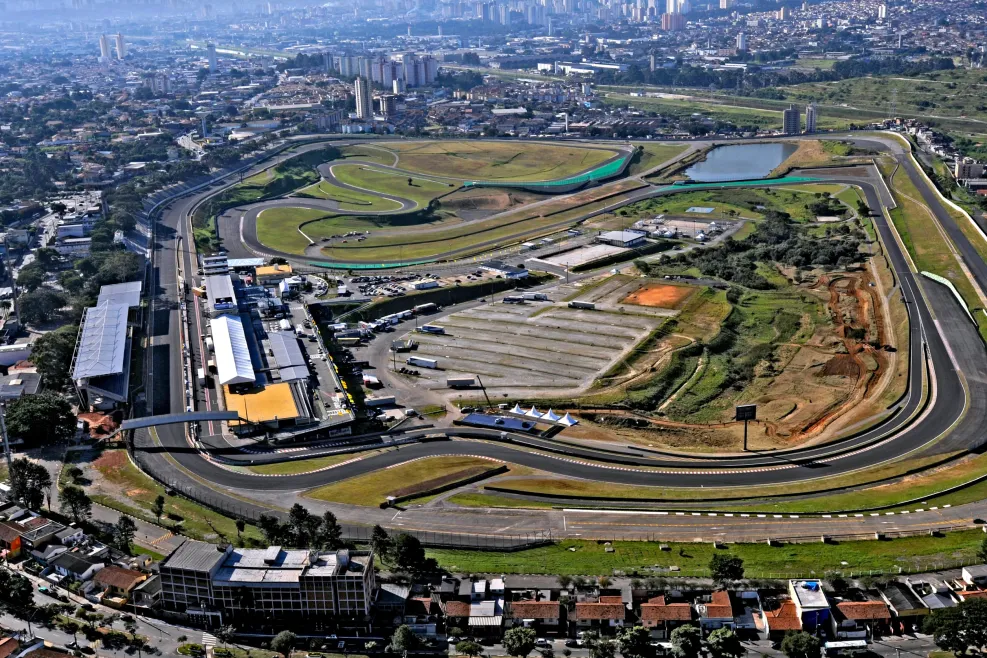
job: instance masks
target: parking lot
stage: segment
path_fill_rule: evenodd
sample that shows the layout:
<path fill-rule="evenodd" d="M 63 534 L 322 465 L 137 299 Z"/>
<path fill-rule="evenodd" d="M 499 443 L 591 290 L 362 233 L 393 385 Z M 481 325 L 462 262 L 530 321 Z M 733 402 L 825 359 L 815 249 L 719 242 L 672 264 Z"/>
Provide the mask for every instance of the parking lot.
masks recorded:
<path fill-rule="evenodd" d="M 440 276 L 433 273 L 400 275 L 360 276 L 353 277 L 347 286 L 350 292 L 358 291 L 360 295 L 373 298 L 388 297 L 399 297 L 409 293 L 423 290 L 448 287 L 492 279 L 498 276 L 493 272 L 477 268 L 472 272 Z"/>
<path fill-rule="evenodd" d="M 492 397 L 562 394 L 585 389 L 614 362 L 657 327 L 659 318 L 570 308 L 562 301 L 535 301 L 519 304 L 491 303 L 429 321 L 444 328 L 445 334 L 414 333 L 405 335 L 419 342 L 418 349 L 410 355 L 437 361 L 437 370 L 417 366 L 419 385 L 433 389 L 447 389 L 447 378 L 479 376 Z M 459 393 L 449 388 L 450 397 Z"/>

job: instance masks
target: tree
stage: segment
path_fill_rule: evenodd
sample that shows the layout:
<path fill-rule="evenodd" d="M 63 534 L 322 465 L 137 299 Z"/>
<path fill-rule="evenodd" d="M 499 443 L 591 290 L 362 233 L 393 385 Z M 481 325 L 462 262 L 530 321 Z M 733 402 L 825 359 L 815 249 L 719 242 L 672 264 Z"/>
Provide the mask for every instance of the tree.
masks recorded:
<path fill-rule="evenodd" d="M 237 532 L 238 539 L 240 538 L 243 531 L 245 530 L 246 524 L 245 520 L 241 518 L 237 518 L 235 521 L 235 525 Z"/>
<path fill-rule="evenodd" d="M 78 333 L 78 326 L 68 325 L 43 334 L 34 342 L 32 350 L 32 360 L 47 387 L 53 389 L 61 388 L 69 379 L 69 371 Z"/>
<path fill-rule="evenodd" d="M 653 654 L 653 652 L 650 642 L 651 640 L 650 631 L 642 626 L 635 626 L 631 627 L 627 627 L 620 632 L 618 636 L 618 642 L 621 654 L 626 658 L 644 658 Z"/>
<path fill-rule="evenodd" d="M 35 511 L 40 510 L 52 485 L 51 477 L 47 470 L 41 465 L 30 461 L 25 458 L 20 458 L 13 461 L 8 476 L 11 489 L 10 494 L 12 499 Z"/>
<path fill-rule="evenodd" d="M 987 562 L 987 537 L 982 541 L 977 553 L 977 557 L 980 562 Z"/>
<path fill-rule="evenodd" d="M 676 658 L 697 658 L 700 653 L 702 645 L 701 630 L 697 627 L 689 625 L 676 627 L 670 635 L 670 641 L 673 647 L 673 653 Z"/>
<path fill-rule="evenodd" d="M 24 396 L 7 404 L 5 415 L 7 430 L 10 435 L 21 438 L 29 445 L 47 445 L 70 438 L 75 433 L 77 420 L 68 401 L 56 393 L 47 391 L 34 395 Z"/>
<path fill-rule="evenodd" d="M 733 630 L 724 627 L 715 630 L 707 637 L 707 645 L 713 658 L 739 658 L 744 655 L 746 651 L 739 638 Z"/>
<path fill-rule="evenodd" d="M 381 525 L 375 525 L 372 530 L 370 541 L 371 550 L 382 560 L 388 556 L 392 546 L 392 541 L 387 532 Z"/>
<path fill-rule="evenodd" d="M 15 612 L 22 612 L 31 610 L 34 606 L 34 589 L 29 579 L 0 566 L 0 611 Z"/>
<path fill-rule="evenodd" d="M 92 513 L 92 501 L 81 487 L 69 485 L 63 488 L 60 495 L 60 509 L 65 513 L 72 517 L 75 522 L 79 523 L 90 518 Z"/>
<path fill-rule="evenodd" d="M 784 637 L 781 644 L 781 650 L 789 658 L 820 658 L 820 645 L 819 641 L 815 636 L 803 631 L 796 632 L 788 632 Z"/>
<path fill-rule="evenodd" d="M 289 511 L 289 517 L 288 524 L 294 533 L 293 545 L 297 547 L 306 547 L 312 543 L 318 531 L 320 524 L 320 519 L 314 516 L 301 504 L 295 503 Z"/>
<path fill-rule="evenodd" d="M 73 636 L 72 646 L 77 645 L 77 635 L 82 629 L 82 625 L 77 621 L 71 618 L 65 618 L 60 625 L 63 632 Z"/>
<path fill-rule="evenodd" d="M 535 647 L 535 642 L 537 638 L 536 633 L 534 629 L 518 626 L 507 630 L 504 634 L 502 642 L 504 648 L 508 655 L 520 657 L 527 656 Z"/>
<path fill-rule="evenodd" d="M 128 515 L 121 515 L 113 529 L 114 539 L 118 549 L 130 554 L 131 547 L 137 528 L 135 523 Z"/>
<path fill-rule="evenodd" d="M 421 639 L 406 625 L 401 625 L 394 632 L 391 639 L 391 650 L 398 653 L 415 650 L 421 646 Z"/>
<path fill-rule="evenodd" d="M 45 274 L 42 268 L 38 265 L 31 264 L 22 268 L 17 275 L 16 282 L 19 288 L 29 291 L 37 290 L 44 284 Z"/>
<path fill-rule="evenodd" d="M 232 625 L 227 625 L 225 626 L 221 626 L 214 634 L 215 636 L 222 644 L 225 648 L 230 642 L 232 642 L 235 636 L 236 630 Z"/>
<path fill-rule="evenodd" d="M 289 658 L 290 654 L 294 647 L 296 642 L 296 636 L 293 632 L 285 630 L 280 632 L 271 640 L 270 649 L 280 654 L 285 658 Z"/>
<path fill-rule="evenodd" d="M 408 570 L 414 570 L 419 569 L 424 562 L 425 558 L 425 553 L 420 541 L 414 536 L 403 533 L 397 537 L 394 547 L 394 561 L 399 569 Z"/>
<path fill-rule="evenodd" d="M 471 640 L 466 640 L 456 643 L 455 648 L 458 654 L 467 656 L 470 658 L 474 658 L 483 654 L 484 650 L 483 646 Z"/>
<path fill-rule="evenodd" d="M 344 544 L 342 540 L 342 529 L 338 522 L 336 517 L 333 512 L 327 510 L 323 515 L 319 532 L 319 542 L 322 547 L 334 550 L 342 548 Z"/>
<path fill-rule="evenodd" d="M 933 636 L 934 641 L 941 649 L 953 652 L 957 655 L 963 655 L 971 648 L 979 649 L 987 645 L 987 599 L 967 599 L 955 607 L 934 610 L 924 621 L 922 631 Z"/>
<path fill-rule="evenodd" d="M 281 543 L 282 539 L 287 532 L 286 525 L 281 523 L 277 518 L 271 515 L 261 514 L 258 518 L 257 524 L 263 534 L 268 544 L 275 545 Z"/>
<path fill-rule="evenodd" d="M 597 639 L 589 645 L 589 654 L 590 658 L 614 658 L 616 652 L 617 646 L 614 641 L 607 639 Z"/>
<path fill-rule="evenodd" d="M 744 573 L 743 559 L 739 557 L 726 554 L 714 553 L 710 561 L 709 566 L 712 578 L 718 582 L 743 579 Z"/>
<path fill-rule="evenodd" d="M 559 585 L 563 590 L 567 590 L 572 583 L 572 577 L 566 574 L 562 574 L 557 577 L 557 581 Z"/>
<path fill-rule="evenodd" d="M 164 496 L 159 494 L 155 499 L 152 504 L 151 510 L 154 513 L 157 520 L 160 524 L 160 519 L 164 512 L 165 502 L 166 502 Z"/>

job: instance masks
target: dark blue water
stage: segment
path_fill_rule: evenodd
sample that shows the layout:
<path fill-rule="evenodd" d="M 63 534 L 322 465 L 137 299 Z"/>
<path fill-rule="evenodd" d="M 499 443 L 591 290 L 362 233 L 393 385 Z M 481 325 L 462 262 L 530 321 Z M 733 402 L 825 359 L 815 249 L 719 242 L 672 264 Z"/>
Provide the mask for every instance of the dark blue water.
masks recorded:
<path fill-rule="evenodd" d="M 684 173 L 692 180 L 698 182 L 711 182 L 762 179 L 797 150 L 797 145 L 786 143 L 765 143 L 763 144 L 743 144 L 719 146 L 709 152 L 705 160 L 689 167 Z"/>

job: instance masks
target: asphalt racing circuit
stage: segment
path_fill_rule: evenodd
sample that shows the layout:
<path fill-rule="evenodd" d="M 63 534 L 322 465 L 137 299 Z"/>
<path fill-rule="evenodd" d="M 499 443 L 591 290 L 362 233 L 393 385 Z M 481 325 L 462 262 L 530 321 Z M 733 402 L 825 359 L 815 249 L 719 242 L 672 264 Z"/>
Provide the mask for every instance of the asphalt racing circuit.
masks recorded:
<path fill-rule="evenodd" d="M 248 516 L 288 507 L 305 490 L 423 457 L 446 455 L 478 455 L 555 474 L 606 483 L 703 488 L 793 483 L 830 478 L 908 457 L 931 457 L 981 449 L 987 424 L 987 352 L 968 314 L 946 287 L 915 272 L 888 217 L 894 201 L 875 165 L 795 172 L 821 181 L 855 185 L 864 192 L 868 205 L 881 213 L 874 221 L 908 310 L 910 351 L 909 386 L 892 415 L 876 427 L 833 443 L 799 449 L 714 457 L 689 457 L 626 447 L 604 450 L 509 433 L 457 428 L 411 432 L 383 438 L 401 447 L 324 470 L 292 476 L 261 476 L 242 466 L 287 459 L 279 453 L 246 453 L 230 447 L 215 432 L 201 443 L 187 440 L 185 425 L 175 424 L 134 431 L 134 452 L 139 465 L 159 480 L 202 502 Z M 332 509 L 343 522 L 353 525 L 377 524 L 407 530 L 502 535 L 549 531 L 556 538 L 660 537 L 669 540 L 757 541 L 827 535 L 847 537 L 972 526 L 979 517 L 987 517 L 987 502 L 894 514 L 834 510 L 832 514 L 795 517 L 790 515 L 719 513 L 714 506 L 704 510 L 654 506 L 643 512 L 615 501 L 602 510 L 599 502 L 572 500 L 551 509 L 417 508 L 405 511 L 348 506 L 303 499 L 312 511 Z M 192 303 L 178 287 L 179 272 L 193 273 L 197 266 L 190 242 L 189 214 L 201 201 L 236 180 L 231 175 L 219 186 L 185 191 L 162 207 L 157 224 L 153 269 L 148 414 L 184 413 L 186 409 L 180 334 L 181 304 Z M 923 195 L 923 199 L 960 250 L 979 288 L 987 291 L 987 267 L 899 142 L 892 137 L 868 137 L 851 140 L 892 155 Z M 226 245 L 232 256 L 272 252 L 255 246 L 256 234 L 243 230 L 244 245 Z M 305 208 L 310 199 L 256 203 L 247 210 L 248 226 L 263 208 L 278 204 Z M 651 188 L 634 194 L 626 203 L 678 190 Z M 306 458 L 332 452 L 333 448 L 313 446 L 304 453 Z M 246 176 L 273 164 L 270 160 L 251 164 Z M 201 335 L 197 314 L 190 313 L 192 332 Z M 425 435 L 445 435 L 445 440 L 415 441 Z"/>

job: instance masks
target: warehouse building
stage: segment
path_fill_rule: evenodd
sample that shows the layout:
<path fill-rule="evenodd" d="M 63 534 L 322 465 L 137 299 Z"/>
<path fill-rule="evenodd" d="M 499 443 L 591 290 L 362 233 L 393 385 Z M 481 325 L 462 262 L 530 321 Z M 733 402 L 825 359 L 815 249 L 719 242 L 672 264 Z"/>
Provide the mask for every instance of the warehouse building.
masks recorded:
<path fill-rule="evenodd" d="M 101 287 L 96 306 L 86 309 L 79 330 L 72 366 L 72 376 L 84 407 L 108 408 L 128 402 L 132 336 L 130 323 L 131 309 L 139 308 L 142 284 L 138 281 Z"/>
<path fill-rule="evenodd" d="M 624 248 L 634 248 L 644 244 L 647 233 L 643 231 L 626 229 L 617 231 L 607 231 L 597 236 L 597 241 L 601 243 Z"/>
<path fill-rule="evenodd" d="M 165 611 L 179 614 L 210 627 L 251 620 L 290 620 L 328 618 L 362 620 L 369 613 L 375 588 L 374 555 L 349 551 L 287 550 L 275 545 L 266 549 L 241 549 L 230 545 L 220 546 L 188 540 L 172 552 L 160 565 L 161 601 Z"/>
<path fill-rule="evenodd" d="M 212 319 L 210 323 L 215 354 L 215 361 L 219 384 L 223 386 L 254 383 L 256 379 L 241 317 L 234 315 L 223 315 Z"/>

